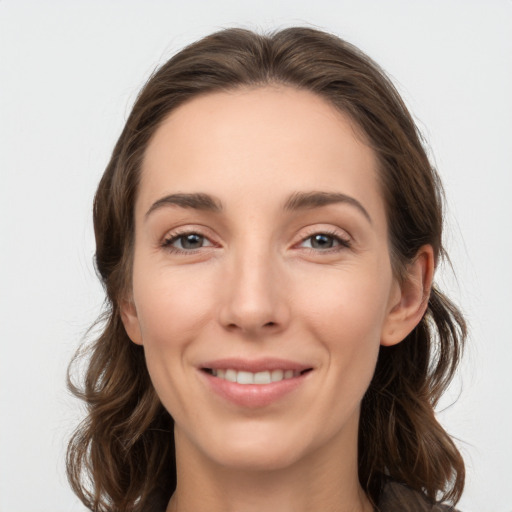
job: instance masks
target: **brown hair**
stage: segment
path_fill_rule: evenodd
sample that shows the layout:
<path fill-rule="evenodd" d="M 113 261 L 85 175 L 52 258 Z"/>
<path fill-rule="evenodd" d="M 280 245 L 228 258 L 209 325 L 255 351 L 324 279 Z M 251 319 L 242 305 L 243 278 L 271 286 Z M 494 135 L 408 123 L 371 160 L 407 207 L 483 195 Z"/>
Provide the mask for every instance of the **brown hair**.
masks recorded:
<path fill-rule="evenodd" d="M 387 208 L 390 247 L 394 272 L 399 278 L 422 245 L 431 244 L 437 261 L 444 255 L 442 244 L 442 191 L 439 177 L 429 162 L 416 126 L 394 86 L 379 67 L 358 49 L 335 36 L 308 28 L 291 28 L 263 36 L 243 29 L 229 29 L 211 35 L 185 48 L 161 67 L 146 84 L 137 99 L 99 185 L 94 204 L 94 222 L 97 248 L 96 267 L 106 291 L 108 306 L 100 322 L 101 333 L 89 350 L 88 364 L 82 388 L 68 381 L 73 392 L 85 401 L 89 413 L 70 441 L 67 458 L 68 477 L 74 490 L 86 506 L 94 511 L 136 511 L 164 509 L 176 484 L 172 417 L 162 406 L 151 383 L 145 364 L 143 349 L 129 340 L 120 318 L 119 301 L 131 287 L 131 263 L 134 235 L 134 208 L 143 155 L 151 137 L 172 109 L 201 94 L 247 86 L 282 84 L 311 91 L 353 118 L 379 159 L 381 181 Z M 453 375 L 461 355 L 466 329 L 463 318 L 454 305 L 434 286 L 431 291 L 427 312 L 412 333 L 395 347 L 381 347 L 375 374 L 362 403 L 359 436 L 359 479 L 374 505 L 387 478 L 403 482 L 432 500 L 458 501 L 464 486 L 464 462 L 454 443 L 435 418 L 434 408 Z"/>

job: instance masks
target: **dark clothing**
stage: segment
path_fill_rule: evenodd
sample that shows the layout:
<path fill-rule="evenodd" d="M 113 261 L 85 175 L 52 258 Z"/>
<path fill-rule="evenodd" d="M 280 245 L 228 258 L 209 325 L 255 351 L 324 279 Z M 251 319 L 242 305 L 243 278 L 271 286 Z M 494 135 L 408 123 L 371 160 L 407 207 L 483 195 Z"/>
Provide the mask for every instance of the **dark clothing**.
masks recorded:
<path fill-rule="evenodd" d="M 380 499 L 378 508 L 380 512 L 458 512 L 453 507 L 448 505 L 434 504 L 428 501 L 426 497 L 419 493 L 410 489 L 404 485 L 398 483 L 390 482 L 385 486 Z"/>

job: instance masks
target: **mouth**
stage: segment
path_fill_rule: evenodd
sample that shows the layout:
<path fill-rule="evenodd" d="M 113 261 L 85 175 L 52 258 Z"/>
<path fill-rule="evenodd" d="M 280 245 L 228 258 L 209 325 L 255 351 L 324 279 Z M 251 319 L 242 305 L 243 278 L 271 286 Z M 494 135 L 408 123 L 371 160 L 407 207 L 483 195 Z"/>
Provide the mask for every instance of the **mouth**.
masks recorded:
<path fill-rule="evenodd" d="M 259 409 L 275 404 L 283 404 L 282 399 L 304 388 L 306 382 L 310 381 L 309 376 L 314 371 L 314 367 L 307 365 L 286 360 L 269 358 L 256 360 L 236 359 L 230 358 L 203 363 L 198 369 L 203 377 L 202 381 L 206 384 L 207 388 L 222 399 L 238 407 L 242 407 L 246 409 Z"/>
<path fill-rule="evenodd" d="M 299 377 L 311 371 L 312 367 L 301 370 L 283 369 L 276 369 L 254 372 L 243 370 L 239 370 L 232 368 L 202 368 L 202 371 L 212 376 L 226 381 L 243 385 L 266 385 L 282 381 Z"/>

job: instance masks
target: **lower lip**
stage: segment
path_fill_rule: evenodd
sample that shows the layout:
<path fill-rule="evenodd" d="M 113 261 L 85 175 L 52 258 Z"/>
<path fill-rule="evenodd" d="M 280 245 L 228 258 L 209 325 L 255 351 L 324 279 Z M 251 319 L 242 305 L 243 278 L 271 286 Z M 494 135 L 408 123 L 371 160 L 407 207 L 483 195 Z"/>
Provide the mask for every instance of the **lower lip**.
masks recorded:
<path fill-rule="evenodd" d="M 205 378 L 210 388 L 217 394 L 226 400 L 238 406 L 248 408 L 259 408 L 267 406 L 281 399 L 298 388 L 304 382 L 306 378 L 311 372 L 307 372 L 298 376 L 267 384 L 241 384 L 216 377 L 203 371 L 200 371 L 201 375 Z"/>

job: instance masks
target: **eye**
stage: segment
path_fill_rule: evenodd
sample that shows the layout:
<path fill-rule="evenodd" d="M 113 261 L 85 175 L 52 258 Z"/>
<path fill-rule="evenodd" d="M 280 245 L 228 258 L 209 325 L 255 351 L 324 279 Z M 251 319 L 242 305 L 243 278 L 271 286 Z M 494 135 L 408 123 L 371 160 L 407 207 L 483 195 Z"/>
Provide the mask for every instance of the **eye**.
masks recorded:
<path fill-rule="evenodd" d="M 301 242 L 300 247 L 302 247 L 322 251 L 345 247 L 345 248 L 350 247 L 350 240 L 343 238 L 336 234 L 332 233 L 322 233 L 315 233 L 311 235 L 306 238 Z"/>
<path fill-rule="evenodd" d="M 165 239 L 162 245 L 168 250 L 176 252 L 189 252 L 200 249 L 204 247 L 209 247 L 213 246 L 212 242 L 207 238 L 199 233 L 193 232 L 172 234 L 167 238 Z"/>

